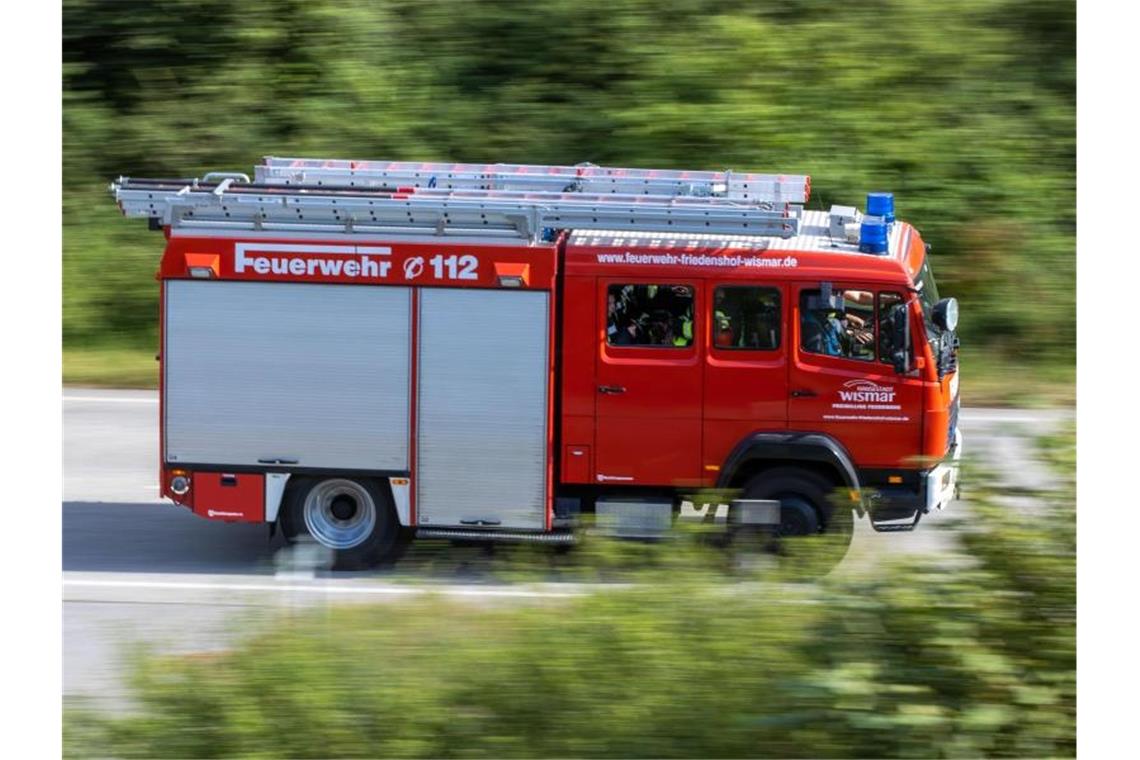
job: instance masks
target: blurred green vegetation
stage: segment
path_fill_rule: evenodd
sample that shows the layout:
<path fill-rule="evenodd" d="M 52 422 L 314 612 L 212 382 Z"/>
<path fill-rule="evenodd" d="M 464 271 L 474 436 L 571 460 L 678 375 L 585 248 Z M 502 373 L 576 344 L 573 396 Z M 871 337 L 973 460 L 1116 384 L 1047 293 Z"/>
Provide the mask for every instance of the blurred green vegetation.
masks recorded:
<path fill-rule="evenodd" d="M 627 564 L 620 578 L 633 584 L 576 597 L 485 604 L 428 597 L 410 602 L 283 611 L 247 624 L 233 649 L 195 656 L 139 656 L 132 689 L 133 708 L 117 716 L 73 705 L 65 713 L 65 755 L 79 757 L 1055 757 L 1075 756 L 1076 612 L 1073 436 L 1071 431 L 1046 442 L 1063 486 L 1038 495 L 1032 509 L 1011 509 L 983 490 L 971 494 L 972 519 L 960 531 L 962 550 L 956 561 L 919 554 L 877 563 L 869 572 L 833 574 L 816 583 L 745 582 L 721 576 L 699 552 L 675 553 L 673 545 L 637 545 L 639 571 Z M 591 560 L 615 568 L 595 552 Z"/>
<path fill-rule="evenodd" d="M 63 353 L 63 373 L 69 384 L 93 387 L 126 388 L 154 388 L 157 383 L 157 349 L 137 349 L 113 345 L 78 346 L 67 348 Z"/>
<path fill-rule="evenodd" d="M 211 170 L 248 170 L 263 155 L 637 165 L 811 173 L 814 205 L 861 204 L 867 190 L 893 189 L 900 217 L 914 222 L 931 244 L 941 289 L 962 301 L 962 340 L 988 375 L 1019 380 L 985 384 L 980 398 L 965 391 L 969 400 L 1023 403 L 1025 395 L 1070 401 L 1075 366 L 1075 4 L 1069 0 L 872 0 L 840 7 L 824 0 L 548 0 L 527 3 L 499 0 L 64 0 L 64 346 L 99 350 L 110 347 L 154 354 L 157 292 L 152 279 L 162 240 L 139 223 L 120 219 L 104 190 L 114 176 L 191 176 Z"/>

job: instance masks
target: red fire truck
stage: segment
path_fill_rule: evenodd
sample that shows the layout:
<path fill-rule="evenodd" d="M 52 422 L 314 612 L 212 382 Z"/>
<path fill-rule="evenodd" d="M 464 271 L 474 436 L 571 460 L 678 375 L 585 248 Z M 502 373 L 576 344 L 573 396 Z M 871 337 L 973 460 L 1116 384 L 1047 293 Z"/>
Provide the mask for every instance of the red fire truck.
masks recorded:
<path fill-rule="evenodd" d="M 681 516 L 768 530 L 777 535 L 851 534 L 854 512 L 880 530 L 907 530 L 955 496 L 959 456 L 956 301 L 940 298 L 918 230 L 895 218 L 891 193 L 869 193 L 866 208 L 806 209 L 811 183 L 807 176 L 569 166 L 454 164 L 266 158 L 253 175 L 212 173 L 200 179 L 118 179 L 111 188 L 125 216 L 144 217 L 167 238 L 158 274 L 161 290 L 161 493 L 206 519 L 270 523 L 292 541 L 312 539 L 332 551 L 340 568 L 390 561 L 411 537 L 487 541 L 571 542 L 584 512 L 617 536 L 657 536 Z"/>

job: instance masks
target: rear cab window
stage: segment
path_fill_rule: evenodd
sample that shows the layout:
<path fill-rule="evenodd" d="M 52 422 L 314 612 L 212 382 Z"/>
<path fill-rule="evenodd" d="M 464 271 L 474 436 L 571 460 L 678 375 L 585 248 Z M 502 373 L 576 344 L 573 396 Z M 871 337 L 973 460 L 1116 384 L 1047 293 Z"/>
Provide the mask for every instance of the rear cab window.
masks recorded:
<path fill-rule="evenodd" d="M 716 286 L 713 296 L 711 320 L 712 326 L 712 345 L 715 349 L 731 351 L 747 350 L 760 351 L 775 351 L 781 346 L 781 313 L 780 290 L 772 286 Z"/>
<path fill-rule="evenodd" d="M 666 283 L 662 284 L 611 284 L 607 289 L 606 343 L 610 346 L 623 347 L 649 347 L 661 349 L 680 349 L 692 347 L 694 340 L 694 287 L 686 284 Z"/>

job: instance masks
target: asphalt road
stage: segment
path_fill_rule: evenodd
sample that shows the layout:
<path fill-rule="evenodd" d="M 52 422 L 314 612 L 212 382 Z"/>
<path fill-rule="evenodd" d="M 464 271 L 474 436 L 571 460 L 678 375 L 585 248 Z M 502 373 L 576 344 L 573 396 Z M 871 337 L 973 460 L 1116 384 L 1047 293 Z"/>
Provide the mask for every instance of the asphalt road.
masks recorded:
<path fill-rule="evenodd" d="M 265 526 L 217 523 L 199 519 L 182 508 L 157 500 L 157 396 L 154 392 L 69 389 L 64 393 L 63 611 L 65 696 L 95 697 L 103 706 L 123 706 L 123 664 L 140 645 L 153 646 L 168 651 L 203 651 L 225 646 L 247 621 L 254 622 L 267 608 L 400 598 L 427 589 L 483 603 L 504 599 L 540 599 L 580 593 L 571 585 L 499 585 L 462 564 L 438 567 L 413 561 L 396 569 L 331 577 L 307 568 L 306 558 L 290 551 L 279 536 L 271 539 Z M 964 409 L 961 420 L 966 452 L 994 466 L 1011 491 L 1050 483 L 1051 473 L 1034 457 L 1033 439 L 1071 417 L 1071 412 Z M 952 545 L 953 533 L 944 528 L 948 515 L 968 513 L 968 502 L 962 500 L 943 513 L 928 516 L 913 534 L 876 534 L 865 521 L 858 521 L 852 547 L 839 572 L 870 562 L 885 553 L 939 551 Z"/>

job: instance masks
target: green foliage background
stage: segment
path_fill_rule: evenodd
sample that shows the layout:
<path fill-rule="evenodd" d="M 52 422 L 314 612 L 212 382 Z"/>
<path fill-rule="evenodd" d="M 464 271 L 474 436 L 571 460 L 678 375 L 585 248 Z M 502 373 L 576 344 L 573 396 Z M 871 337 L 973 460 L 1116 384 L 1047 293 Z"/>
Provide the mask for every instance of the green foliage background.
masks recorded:
<path fill-rule="evenodd" d="M 1076 553 L 1074 440 L 1071 431 L 1048 444 L 1049 459 L 1064 473 L 1059 489 L 1031 495 L 1032 507 L 1010 508 L 981 486 L 971 494 L 972 521 L 960 533 L 962 553 L 950 559 L 929 554 L 878 560 L 870 571 L 835 573 L 816 583 L 781 583 L 724 568 L 724 554 L 676 544 L 616 545 L 609 556 L 596 548 L 578 561 L 629 585 L 572 599 L 514 600 L 491 604 L 429 597 L 406 603 L 283 610 L 244 622 L 233 649 L 196 656 L 139 656 L 132 690 L 133 708 L 116 716 L 72 706 L 65 716 L 65 756 L 92 757 L 1072 757 L 1076 749 Z M 993 482 L 975 474 L 970 483 Z"/>
<path fill-rule="evenodd" d="M 867 190 L 893 189 L 900 216 L 916 224 L 933 247 L 935 271 L 945 292 L 960 297 L 968 368 L 1025 367 L 1021 389 L 1038 379 L 1072 380 L 1075 361 L 1075 4 L 1069 0 L 873 0 L 840 6 L 824 0 L 540 0 L 242 0 L 64 0 L 64 345 L 68 350 L 153 349 L 157 319 L 153 278 L 161 241 L 141 225 L 120 220 L 104 189 L 115 175 L 190 176 L 213 170 L 248 170 L 263 155 L 639 165 L 810 173 L 814 204 L 861 204 Z"/>

